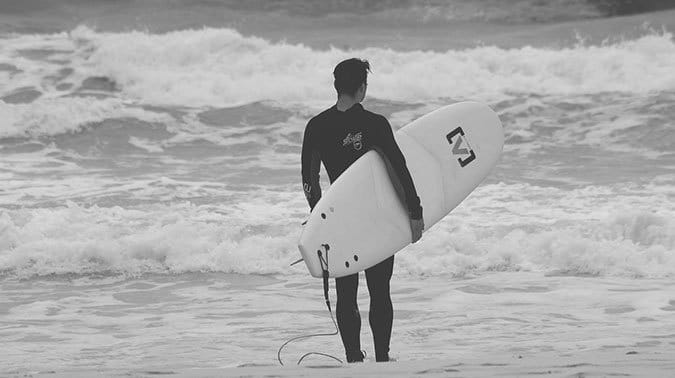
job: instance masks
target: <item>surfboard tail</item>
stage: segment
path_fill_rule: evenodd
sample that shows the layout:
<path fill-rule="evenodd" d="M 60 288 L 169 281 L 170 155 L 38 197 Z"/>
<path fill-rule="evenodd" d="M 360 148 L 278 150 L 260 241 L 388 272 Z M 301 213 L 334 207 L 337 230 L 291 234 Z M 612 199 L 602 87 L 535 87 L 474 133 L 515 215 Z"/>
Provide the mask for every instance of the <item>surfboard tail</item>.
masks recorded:
<path fill-rule="evenodd" d="M 297 245 L 300 251 L 302 256 L 302 261 L 304 261 L 310 273 L 313 277 L 320 278 L 322 277 L 322 270 L 317 255 L 312 256 L 310 255 L 311 251 L 310 251 L 304 246 L 302 242 L 302 237 L 301 242 Z"/>

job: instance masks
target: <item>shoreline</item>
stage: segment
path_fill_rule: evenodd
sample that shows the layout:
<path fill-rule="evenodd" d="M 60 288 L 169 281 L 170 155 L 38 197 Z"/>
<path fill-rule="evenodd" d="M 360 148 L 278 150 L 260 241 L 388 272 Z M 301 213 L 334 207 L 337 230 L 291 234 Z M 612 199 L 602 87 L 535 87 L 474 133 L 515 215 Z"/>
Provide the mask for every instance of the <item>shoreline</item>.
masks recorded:
<path fill-rule="evenodd" d="M 429 359 L 380 363 L 369 361 L 362 364 L 340 365 L 332 365 L 319 360 L 309 360 L 305 366 L 247 366 L 216 368 L 163 369 L 159 368 L 115 369 L 97 370 L 93 369 L 55 370 L 29 373 L 33 377 L 76 378 L 93 376 L 132 377 L 153 377 L 166 375 L 173 377 L 345 377 L 439 377 L 518 377 L 526 376 L 567 377 L 602 377 L 611 376 L 634 377 L 670 377 L 675 368 L 675 359 L 671 358 L 673 352 L 657 347 L 639 347 L 635 348 L 606 348 L 594 350 L 581 350 L 564 354 L 556 354 L 551 352 L 525 353 L 518 355 L 467 354 L 452 360 Z M 22 376 L 28 372 L 11 372 L 18 376 Z"/>

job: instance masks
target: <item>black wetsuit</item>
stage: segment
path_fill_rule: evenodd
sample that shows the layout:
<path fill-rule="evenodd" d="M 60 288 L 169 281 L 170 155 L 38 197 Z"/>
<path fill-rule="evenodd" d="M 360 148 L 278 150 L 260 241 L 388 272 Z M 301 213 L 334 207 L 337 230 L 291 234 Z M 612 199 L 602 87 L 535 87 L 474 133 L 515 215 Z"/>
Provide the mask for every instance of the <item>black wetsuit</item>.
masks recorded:
<path fill-rule="evenodd" d="M 393 136 L 391 127 L 384 116 L 367 111 L 359 103 L 342 112 L 334 106 L 324 111 L 310 120 L 305 130 L 302 151 L 302 175 L 304 192 L 312 210 L 321 197 L 319 182 L 320 163 L 323 162 L 332 184 L 348 167 L 369 150 L 374 149 L 383 157 L 398 193 L 405 201 L 411 219 L 422 219 L 422 208 L 404 158 Z M 392 275 L 394 256 L 366 270 L 365 274 L 370 296 L 370 307 L 369 320 L 373 335 L 377 361 L 387 361 L 393 318 L 393 310 L 390 295 L 390 280 Z M 336 307 L 337 320 L 348 362 L 363 360 L 360 350 L 360 334 L 361 320 L 357 303 L 358 273 L 336 279 L 337 302 Z"/>

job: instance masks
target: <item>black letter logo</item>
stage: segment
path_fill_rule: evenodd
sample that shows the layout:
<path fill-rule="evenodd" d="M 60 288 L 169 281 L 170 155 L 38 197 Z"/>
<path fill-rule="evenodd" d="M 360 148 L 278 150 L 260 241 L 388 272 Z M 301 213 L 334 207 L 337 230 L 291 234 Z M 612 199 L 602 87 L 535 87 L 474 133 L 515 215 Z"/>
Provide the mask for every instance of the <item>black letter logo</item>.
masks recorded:
<path fill-rule="evenodd" d="M 457 128 L 450 132 L 446 137 L 449 143 L 449 144 L 453 146 L 452 151 L 453 155 L 461 155 L 466 157 L 457 159 L 461 167 L 464 167 L 474 160 L 475 160 L 476 156 L 469 143 L 465 136 L 465 134 L 461 127 L 457 127 Z M 466 143 L 466 147 L 462 147 L 463 143 Z M 456 137 L 455 141 L 452 140 Z"/>

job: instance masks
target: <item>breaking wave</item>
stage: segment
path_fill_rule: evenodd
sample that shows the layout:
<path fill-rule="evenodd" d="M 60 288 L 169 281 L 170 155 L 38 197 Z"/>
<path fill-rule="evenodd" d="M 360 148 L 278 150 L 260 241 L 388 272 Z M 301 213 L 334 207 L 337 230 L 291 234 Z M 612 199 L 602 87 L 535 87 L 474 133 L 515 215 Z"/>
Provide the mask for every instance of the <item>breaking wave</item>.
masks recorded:
<path fill-rule="evenodd" d="M 212 206 L 181 203 L 137 209 L 116 207 L 81 206 L 71 202 L 65 207 L 7 210 L 0 211 L 0 271 L 4 275 L 27 277 L 60 274 L 119 274 L 132 276 L 147 273 L 169 274 L 204 271 L 251 274 L 307 274 L 304 265 L 288 266 L 300 256 L 296 246 L 304 204 L 301 195 L 289 194 L 285 200 L 275 203 L 248 203 L 219 210 Z M 632 277 L 666 277 L 675 275 L 675 226 L 671 210 L 653 211 L 648 203 L 636 206 L 634 196 L 609 195 L 606 203 L 589 210 L 587 203 L 596 203 L 585 189 L 568 192 L 555 189 L 516 185 L 495 184 L 481 187 L 473 199 L 426 233 L 422 240 L 397 254 L 396 274 L 419 276 L 440 275 L 463 276 L 493 271 L 529 271 L 581 275 L 614 275 Z M 509 197 L 524 189 L 541 198 L 528 206 L 525 199 L 513 203 L 513 208 L 499 196 Z M 546 215 L 542 203 L 557 203 L 557 213 Z M 623 201 L 628 211 L 617 210 L 616 203 Z M 487 202 L 501 205 L 503 209 L 487 206 Z"/>
<path fill-rule="evenodd" d="M 552 94 L 586 94 L 610 92 L 644 93 L 675 90 L 675 42 L 669 32 L 655 33 L 635 39 L 597 46 L 578 45 L 566 48 L 504 48 L 487 46 L 441 52 L 425 51 L 396 51 L 382 48 L 317 50 L 299 44 L 275 43 L 256 37 L 248 37 L 230 29 L 208 29 L 177 31 L 164 34 L 153 34 L 144 32 L 104 33 L 81 26 L 71 32 L 48 36 L 21 36 L 3 40 L 0 62 L 7 61 L 0 73 L 6 83 L 2 95 L 18 88 L 33 87 L 44 91 L 47 98 L 67 93 L 59 89 L 58 80 L 78 85 L 90 77 L 106 77 L 123 99 L 149 104 L 185 106 L 220 106 L 244 104 L 259 101 L 308 104 L 330 101 L 334 98 L 331 70 L 341 59 L 354 56 L 370 59 L 373 68 L 369 89 L 370 96 L 386 100 L 414 102 L 470 98 L 484 101 L 507 97 L 513 93 Z M 33 45 L 47 57 L 42 60 L 20 56 Z M 65 66 L 72 70 L 58 79 L 58 74 Z"/>

